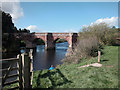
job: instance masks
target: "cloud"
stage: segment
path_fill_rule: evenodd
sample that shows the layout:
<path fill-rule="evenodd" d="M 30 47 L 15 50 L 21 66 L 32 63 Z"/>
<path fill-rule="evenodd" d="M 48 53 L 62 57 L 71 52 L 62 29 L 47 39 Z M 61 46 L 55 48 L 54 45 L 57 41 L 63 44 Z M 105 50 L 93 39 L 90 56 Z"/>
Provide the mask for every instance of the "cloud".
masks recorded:
<path fill-rule="evenodd" d="M 78 30 L 74 29 L 67 29 L 63 32 L 71 32 L 69 33 L 76 32 L 77 34 Z"/>
<path fill-rule="evenodd" d="M 90 25 L 82 25 L 82 27 L 88 27 Z"/>
<path fill-rule="evenodd" d="M 9 13 L 10 13 L 10 14 L 12 17 L 13 22 L 14 22 L 20 18 L 20 17 L 24 16 L 23 9 L 24 8 L 21 8 L 19 0 L 12 0 L 12 2 L 9 2 L 9 0 L 2 0 L 2 6 L 1 8 L 4 12 Z M 0 0 L 0 1 L 1 1 L 1 0 Z"/>
<path fill-rule="evenodd" d="M 25 28 L 29 30 L 31 31 L 29 32 L 40 32 L 40 29 L 35 25 L 31 25 Z"/>
<path fill-rule="evenodd" d="M 109 25 L 110 27 L 113 26 L 118 26 L 118 17 L 112 17 L 110 18 L 106 17 L 108 18 L 103 18 L 99 19 L 94 22 L 93 21 L 90 25 L 98 24 L 101 23 L 105 23 Z"/>

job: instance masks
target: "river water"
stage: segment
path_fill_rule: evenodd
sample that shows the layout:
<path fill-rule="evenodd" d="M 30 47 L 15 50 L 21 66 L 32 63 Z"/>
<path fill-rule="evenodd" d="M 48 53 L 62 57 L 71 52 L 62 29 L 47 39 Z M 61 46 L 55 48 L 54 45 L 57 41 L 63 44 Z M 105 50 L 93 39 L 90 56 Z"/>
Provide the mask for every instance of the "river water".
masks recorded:
<path fill-rule="evenodd" d="M 45 49 L 45 45 L 38 45 L 37 44 L 36 49 L 33 53 L 33 70 L 36 71 L 36 70 L 49 69 L 49 68 L 51 65 L 55 66 L 59 64 L 62 64 L 62 61 L 61 61 L 65 56 L 67 52 L 67 50 L 69 46 L 68 42 L 65 42 L 61 43 L 56 43 L 56 49 L 54 50 L 50 50 L 46 51 Z M 4 68 L 9 67 L 9 64 L 4 63 L 2 64 L 4 64 L 3 67 Z M 24 48 L 23 50 L 22 48 L 21 53 L 25 52 Z"/>
<path fill-rule="evenodd" d="M 65 56 L 65 55 L 67 52 L 67 50 L 69 46 L 68 42 L 65 42 L 61 43 L 56 43 L 56 49 L 54 50 L 49 50 L 47 51 L 44 49 L 45 45 L 37 45 L 36 51 L 33 53 L 33 70 L 36 71 L 36 70 L 49 69 L 50 66 L 53 65 L 55 66 L 59 64 L 62 64 L 62 61 L 61 61 Z"/>

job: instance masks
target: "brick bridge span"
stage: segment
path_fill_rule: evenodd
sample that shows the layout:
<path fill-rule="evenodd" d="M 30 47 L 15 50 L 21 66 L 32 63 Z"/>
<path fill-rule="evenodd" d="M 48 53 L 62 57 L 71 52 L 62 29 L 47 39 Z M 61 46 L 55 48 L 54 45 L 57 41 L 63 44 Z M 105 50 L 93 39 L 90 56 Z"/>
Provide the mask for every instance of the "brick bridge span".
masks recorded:
<path fill-rule="evenodd" d="M 54 49 L 55 47 L 55 41 L 60 38 L 60 39 L 64 39 L 69 43 L 69 47 L 72 48 L 73 48 L 74 45 L 77 41 L 78 33 L 15 33 L 14 35 L 18 38 L 19 38 L 23 39 L 26 43 L 26 47 L 29 48 L 34 48 L 36 46 L 33 42 L 36 38 L 40 38 L 40 39 L 44 40 L 45 44 L 45 49 Z"/>

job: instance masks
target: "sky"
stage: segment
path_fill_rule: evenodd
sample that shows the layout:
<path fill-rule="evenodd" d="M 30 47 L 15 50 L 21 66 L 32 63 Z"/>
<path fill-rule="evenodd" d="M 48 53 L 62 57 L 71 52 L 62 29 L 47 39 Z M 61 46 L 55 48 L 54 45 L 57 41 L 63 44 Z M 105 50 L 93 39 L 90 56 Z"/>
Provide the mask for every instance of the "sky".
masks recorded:
<path fill-rule="evenodd" d="M 25 28 L 30 30 L 32 32 L 77 32 L 81 31 L 82 27 L 85 26 L 96 24 L 103 22 L 105 22 L 111 26 L 116 26 L 117 28 L 118 18 L 118 2 L 6 2 L 2 3 L 2 10 L 8 13 L 10 13 L 13 19 L 13 21 L 15 25 L 18 29 L 21 28 L 21 29 Z"/>

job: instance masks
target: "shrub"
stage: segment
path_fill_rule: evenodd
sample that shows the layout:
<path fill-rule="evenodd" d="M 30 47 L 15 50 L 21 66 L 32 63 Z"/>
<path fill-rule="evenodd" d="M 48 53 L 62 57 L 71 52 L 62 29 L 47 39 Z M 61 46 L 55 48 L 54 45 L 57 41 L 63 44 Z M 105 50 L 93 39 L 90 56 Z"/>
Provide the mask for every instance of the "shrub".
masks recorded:
<path fill-rule="evenodd" d="M 61 60 L 64 62 L 72 63 L 72 62 L 76 63 L 80 62 L 80 60 L 84 58 L 93 57 L 97 56 L 97 53 L 99 49 L 100 51 L 102 47 L 103 48 L 104 45 L 117 45 L 119 44 L 120 46 L 120 43 L 115 39 L 119 36 L 118 35 L 119 30 L 118 29 L 109 27 L 106 23 L 101 23 L 99 24 L 95 24 L 91 26 L 85 27 L 83 27 L 82 32 L 79 33 L 79 37 L 76 45 L 74 51 L 70 51 L 68 55 L 67 55 L 65 59 Z"/>
<path fill-rule="evenodd" d="M 86 36 L 90 34 L 92 34 L 92 35 L 97 37 L 100 44 L 109 45 L 114 45 L 118 44 L 117 40 L 115 39 L 118 37 L 118 33 L 119 33 L 118 29 L 109 27 L 109 25 L 105 23 L 101 23 L 99 24 L 95 24 L 87 27 L 83 27 L 82 32 L 79 34 L 82 34 L 84 36 L 85 35 Z"/>
<path fill-rule="evenodd" d="M 99 45 L 97 37 L 93 36 L 89 36 L 89 38 L 87 38 L 87 37 L 83 39 L 79 39 L 79 40 L 76 47 L 74 51 L 78 57 L 78 55 L 81 55 L 81 57 L 94 56 L 96 56 L 95 52 L 98 51 L 99 47 Z"/>
<path fill-rule="evenodd" d="M 74 62 L 75 63 L 79 63 L 81 59 L 89 57 L 93 56 L 92 57 L 98 56 L 97 55 L 97 53 L 100 48 L 100 43 L 99 45 L 98 40 L 96 36 L 91 36 L 93 35 L 90 36 L 89 34 L 89 38 L 87 37 L 83 38 L 79 38 L 74 50 L 72 53 L 73 54 L 68 54 L 64 60 L 62 61 L 65 62 L 70 63 Z"/>

